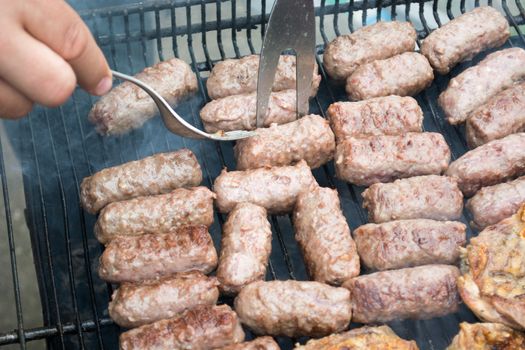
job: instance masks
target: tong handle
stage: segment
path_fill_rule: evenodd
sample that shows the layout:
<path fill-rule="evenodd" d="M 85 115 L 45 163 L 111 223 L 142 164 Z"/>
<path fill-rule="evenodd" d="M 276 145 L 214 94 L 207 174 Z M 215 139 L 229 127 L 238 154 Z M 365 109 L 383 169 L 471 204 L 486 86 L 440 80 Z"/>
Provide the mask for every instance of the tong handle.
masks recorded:
<path fill-rule="evenodd" d="M 296 54 L 297 112 L 300 117 L 309 113 L 309 100 L 315 63 L 315 16 L 313 0 L 277 0 L 272 10 L 266 32 L 261 53 L 258 75 L 256 125 L 260 128 L 267 111 L 276 71 L 281 53 L 287 49 L 293 49 Z"/>

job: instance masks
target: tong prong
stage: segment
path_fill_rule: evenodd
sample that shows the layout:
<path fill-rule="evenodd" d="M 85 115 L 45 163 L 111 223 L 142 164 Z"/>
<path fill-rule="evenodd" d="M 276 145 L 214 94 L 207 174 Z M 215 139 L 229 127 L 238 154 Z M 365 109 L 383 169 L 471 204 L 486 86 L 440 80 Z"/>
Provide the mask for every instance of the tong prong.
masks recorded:
<path fill-rule="evenodd" d="M 297 112 L 299 116 L 308 114 L 312 80 L 315 63 L 315 16 L 313 0 L 277 0 L 272 10 L 267 28 L 261 53 L 258 76 L 256 125 L 261 128 L 263 119 L 265 117 L 280 56 L 285 49 L 292 49 L 296 54 L 296 72 Z"/>

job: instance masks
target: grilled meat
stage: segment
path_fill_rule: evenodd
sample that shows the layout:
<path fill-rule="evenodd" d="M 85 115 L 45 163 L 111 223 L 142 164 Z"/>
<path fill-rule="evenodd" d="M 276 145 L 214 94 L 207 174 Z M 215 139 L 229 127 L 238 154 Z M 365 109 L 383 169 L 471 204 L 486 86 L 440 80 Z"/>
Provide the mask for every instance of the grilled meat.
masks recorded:
<path fill-rule="evenodd" d="M 140 283 L 122 283 L 118 289 L 113 292 L 112 300 L 109 304 L 109 315 L 119 326 L 127 328 L 135 327 L 154 322 L 159 320 L 173 317 L 184 310 L 193 308 L 199 305 L 215 305 L 219 297 L 218 283 L 216 277 L 208 277 L 197 271 L 185 272 L 169 277 L 144 281 Z"/>
<path fill-rule="evenodd" d="M 396 220 L 411 219 L 456 220 L 461 217 L 463 206 L 463 197 L 455 180 L 447 177 L 431 175 L 432 176 L 422 176 L 399 180 L 397 180 L 392 183 L 379 183 L 371 186 L 363 192 L 363 207 L 368 210 L 369 220 L 375 223 L 379 223 Z"/>
<path fill-rule="evenodd" d="M 117 236 L 136 236 L 146 234 L 154 234 L 168 232 L 181 227 L 191 225 L 203 225 L 209 227 L 214 221 L 213 205 L 214 193 L 204 186 L 188 189 L 177 189 L 170 193 L 153 196 L 139 197 L 124 201 L 112 203 L 105 207 L 101 212 L 95 226 L 95 235 L 101 243 L 106 244 Z"/>
<path fill-rule="evenodd" d="M 457 267 L 446 265 L 428 265 L 424 266 L 378 272 L 353 278 L 342 285 L 351 291 L 353 322 L 368 323 L 386 322 L 398 319 L 425 319 L 443 316 L 457 311 L 460 300 L 456 284 L 456 280 L 460 273 Z"/>
<path fill-rule="evenodd" d="M 257 80 L 259 65 L 259 55 L 250 55 L 239 59 L 228 59 L 217 63 L 213 68 L 207 81 L 207 88 L 208 94 L 211 99 L 216 99 L 228 96 L 255 92 L 257 87 Z M 296 88 L 296 61 L 295 56 L 287 55 L 282 55 L 279 61 L 273 86 L 273 92 Z M 316 64 L 313 73 L 311 96 L 315 96 L 319 87 L 321 77 L 318 73 L 318 68 Z"/>
<path fill-rule="evenodd" d="M 339 36 L 327 45 L 323 58 L 324 67 L 332 79 L 339 80 L 344 80 L 354 72 L 361 65 L 375 61 L 388 58 L 405 52 L 414 50 L 417 35 L 415 30 L 411 23 L 405 22 L 391 21 L 393 22 L 378 22 L 372 25 L 364 27 L 348 35 Z"/>
<path fill-rule="evenodd" d="M 408 133 L 404 135 L 386 135 L 359 137 L 351 137 L 338 144 L 336 149 L 335 160 L 336 174 L 338 178 L 356 185 L 367 186 L 379 182 L 388 182 L 396 179 L 422 175 L 441 174 L 447 169 L 450 159 L 450 149 L 443 136 L 438 133 Z"/>
<path fill-rule="evenodd" d="M 293 220 L 295 232 L 295 237 L 302 251 L 311 278 L 317 281 L 335 285 L 340 285 L 346 280 L 359 274 L 360 266 L 355 244 L 351 236 L 350 229 L 341 210 L 337 191 L 315 185 L 299 194 L 293 214 Z"/>
<path fill-rule="evenodd" d="M 185 272 L 194 270 L 208 273 L 214 270 L 217 265 L 217 254 L 210 235 L 205 226 L 184 227 L 175 232 L 160 234 L 150 234 L 134 237 L 125 236 L 116 238 L 109 243 L 100 258 L 99 267 L 99 277 L 107 281 L 116 283 L 125 282 L 137 282 L 172 275 L 179 272 Z"/>
<path fill-rule="evenodd" d="M 472 59 L 477 54 L 487 49 L 502 46 L 510 35 L 509 25 L 506 19 L 500 12 L 493 8 L 487 6 L 477 8 L 460 16 L 455 18 L 441 27 L 435 30 L 426 37 L 421 47 L 421 53 L 425 55 L 435 70 L 442 74 L 446 74 L 457 64 L 463 61 Z"/>
<path fill-rule="evenodd" d="M 302 159 L 306 161 L 311 168 L 317 168 L 331 160 L 335 150 L 335 138 L 327 120 L 317 115 L 308 115 L 286 125 L 274 125 L 269 128 L 256 130 L 257 135 L 249 138 L 237 141 L 235 152 L 238 170 L 252 169 L 275 166 L 283 166 L 292 164 Z"/>
<path fill-rule="evenodd" d="M 446 175 L 456 179 L 460 188 L 465 196 L 471 196 L 477 192 L 480 188 L 497 184 L 521 175 L 525 175 L 525 141 L 525 133 L 519 133 L 507 136 L 501 139 L 492 141 L 466 153 L 456 160 L 451 163 L 446 173 Z"/>
<path fill-rule="evenodd" d="M 358 227 L 353 234 L 359 255 L 364 265 L 373 270 L 387 270 L 431 264 L 455 264 L 459 261 L 460 247 L 466 244 L 466 226 L 459 222 L 444 221 L 444 222 L 424 219 L 393 221 L 380 224 L 368 224 Z"/>
<path fill-rule="evenodd" d="M 423 113 L 416 100 L 411 97 L 393 96 L 380 97 L 358 102 L 337 102 L 330 105 L 327 112 L 331 126 L 334 131 L 337 141 L 341 142 L 346 139 L 352 137 L 357 137 L 363 135 L 402 135 L 409 132 L 422 132 Z"/>
<path fill-rule="evenodd" d="M 257 334 L 282 335 L 291 337 L 308 336 L 318 337 L 341 331 L 348 326 L 351 316 L 350 293 L 344 288 L 332 287 L 322 283 L 309 281 L 303 282 L 289 280 L 285 281 L 255 282 L 243 288 L 235 300 L 235 309 L 242 323 L 248 326 Z"/>
<path fill-rule="evenodd" d="M 89 120 L 95 125 L 98 132 L 103 135 L 116 135 L 123 134 L 140 127 L 148 120 L 158 114 L 158 108 L 152 98 L 141 88 L 130 82 L 124 82 L 110 91 L 95 104 L 89 114 Z M 173 58 L 167 61 L 158 63 L 154 66 L 145 68 L 142 72 L 137 74 L 135 78 L 149 85 L 173 106 L 189 95 L 197 91 L 197 78 L 188 64 L 178 58 Z"/>
<path fill-rule="evenodd" d="M 228 294 L 237 294 L 245 285 L 258 280 L 263 280 L 265 276 L 269 257 L 271 250 L 272 233 L 266 210 L 262 207 L 247 202 L 237 204 L 230 213 L 227 220 L 224 225 L 223 230 L 219 263 L 217 271 L 217 277 L 220 283 L 220 287 L 222 291 Z"/>
<path fill-rule="evenodd" d="M 459 124 L 467 120 L 471 112 L 485 103 L 493 96 L 517 82 L 525 78 L 525 50 L 520 48 L 510 48 L 495 52 L 489 55 L 477 65 L 467 69 L 451 80 L 446 90 L 441 93 L 439 97 L 439 104 L 442 108 L 449 123 L 454 124 Z"/>
<path fill-rule="evenodd" d="M 316 182 L 306 162 L 303 160 L 293 166 L 273 167 L 242 171 L 235 171 L 227 172 L 225 169 L 215 181 L 214 186 L 214 190 L 217 196 L 216 204 L 220 212 L 227 213 L 233 209 L 237 203 L 248 202 L 264 207 L 271 214 L 278 214 L 291 212 L 295 203 L 298 195 L 303 189 L 308 188 L 311 184 Z"/>
<path fill-rule="evenodd" d="M 355 101 L 368 99 L 376 97 L 392 95 L 407 96 L 412 96 L 417 94 L 431 84 L 434 78 L 433 71 L 428 61 L 423 55 L 413 52 L 408 52 L 382 60 L 379 60 L 365 64 L 356 69 L 347 79 L 346 90 L 350 99 Z"/>

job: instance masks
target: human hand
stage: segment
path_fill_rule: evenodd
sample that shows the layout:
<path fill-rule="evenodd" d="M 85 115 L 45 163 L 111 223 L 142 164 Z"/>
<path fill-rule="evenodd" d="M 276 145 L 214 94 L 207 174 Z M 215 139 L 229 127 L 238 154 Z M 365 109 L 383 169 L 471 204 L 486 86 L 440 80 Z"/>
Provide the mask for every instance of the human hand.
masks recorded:
<path fill-rule="evenodd" d="M 76 12 L 64 0 L 0 0 L 0 92 L 0 118 L 16 118 L 25 116 L 31 109 L 34 102 L 51 107 L 57 106 L 65 102 L 72 93 L 77 83 L 88 92 L 95 95 L 103 95 L 112 87 L 111 72 L 103 55 L 87 27 Z"/>

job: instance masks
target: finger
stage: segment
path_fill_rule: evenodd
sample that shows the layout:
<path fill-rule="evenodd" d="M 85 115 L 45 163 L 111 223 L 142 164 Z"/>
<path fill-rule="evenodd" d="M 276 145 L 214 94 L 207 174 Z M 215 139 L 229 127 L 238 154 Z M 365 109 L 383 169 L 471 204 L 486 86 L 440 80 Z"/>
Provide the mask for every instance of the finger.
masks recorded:
<path fill-rule="evenodd" d="M 22 94 L 2 80 L 0 78 L 0 118 L 5 118 L 14 119 L 19 118 L 24 116 L 30 112 L 32 108 L 32 102 Z"/>
<path fill-rule="evenodd" d="M 48 1 L 35 1 L 33 6 L 27 7 L 23 15 L 24 25 L 27 31 L 37 39 L 47 45 L 53 50 L 70 63 L 76 75 L 79 85 L 92 94 L 99 95 L 105 94 L 112 86 L 111 72 L 104 56 L 87 27 L 80 17 L 68 4 L 61 0 L 50 0 Z"/>
<path fill-rule="evenodd" d="M 70 65 L 55 52 L 20 28 L 11 26 L 5 31 L 11 34 L 0 39 L 0 76 L 10 85 L 32 101 L 48 106 L 57 106 L 66 101 L 73 91 L 76 85 L 76 77 Z"/>

